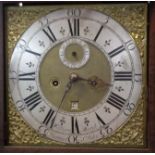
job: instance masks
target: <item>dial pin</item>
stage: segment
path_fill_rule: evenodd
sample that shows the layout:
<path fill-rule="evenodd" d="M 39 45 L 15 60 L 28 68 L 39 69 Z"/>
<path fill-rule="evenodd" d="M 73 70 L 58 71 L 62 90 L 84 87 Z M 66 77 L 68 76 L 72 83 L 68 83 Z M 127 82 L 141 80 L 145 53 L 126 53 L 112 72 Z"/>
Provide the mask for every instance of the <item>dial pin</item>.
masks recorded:
<path fill-rule="evenodd" d="M 53 82 L 53 86 L 58 86 L 58 81 L 56 80 L 54 81 Z"/>

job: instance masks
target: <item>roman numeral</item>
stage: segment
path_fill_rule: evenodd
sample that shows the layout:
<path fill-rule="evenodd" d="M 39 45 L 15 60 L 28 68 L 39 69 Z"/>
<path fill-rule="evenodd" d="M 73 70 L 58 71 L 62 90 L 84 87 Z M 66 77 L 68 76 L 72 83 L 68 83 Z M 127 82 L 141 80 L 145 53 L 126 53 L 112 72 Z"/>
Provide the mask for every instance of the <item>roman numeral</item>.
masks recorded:
<path fill-rule="evenodd" d="M 71 120 L 72 132 L 73 134 L 78 133 L 79 135 L 80 131 L 79 133 L 79 128 L 77 119 L 75 119 L 72 115 Z"/>
<path fill-rule="evenodd" d="M 103 25 L 102 25 L 96 35 L 94 39 L 95 42 L 99 36 L 100 35 L 103 28 Z"/>
<path fill-rule="evenodd" d="M 132 72 L 126 72 L 120 71 L 122 72 L 114 72 L 114 80 L 117 81 L 131 81 L 132 79 Z"/>
<path fill-rule="evenodd" d="M 43 122 L 46 126 L 47 125 L 50 123 L 50 128 L 52 128 L 54 123 L 55 117 L 53 117 L 55 112 L 56 111 L 54 111 L 51 109 L 50 109 L 47 114 Z"/>
<path fill-rule="evenodd" d="M 29 53 L 33 54 L 37 56 L 41 56 L 42 55 L 31 50 L 26 49 L 25 51 Z"/>
<path fill-rule="evenodd" d="M 102 125 L 106 125 L 106 124 L 97 113 L 95 113 L 98 120 Z"/>
<path fill-rule="evenodd" d="M 27 73 L 19 74 L 18 77 L 19 80 L 30 81 L 31 80 L 35 80 L 35 76 L 34 78 L 35 72 L 31 72 Z"/>
<path fill-rule="evenodd" d="M 29 110 L 33 110 L 41 101 L 41 97 L 38 92 L 36 92 L 32 94 L 24 99 L 25 103 L 29 109 Z"/>
<path fill-rule="evenodd" d="M 57 40 L 54 34 L 49 26 L 47 26 L 47 29 L 43 29 L 43 31 L 46 35 L 53 43 Z"/>
<path fill-rule="evenodd" d="M 73 25 L 70 20 L 71 19 L 68 19 L 68 23 L 71 36 L 79 36 L 80 31 L 79 27 L 80 28 L 79 24 L 80 26 L 80 22 L 78 18 L 74 18 L 73 21 Z"/>
<path fill-rule="evenodd" d="M 125 103 L 127 101 L 118 95 L 112 92 L 107 100 L 108 103 L 118 109 L 121 110 L 121 109 Z"/>
<path fill-rule="evenodd" d="M 111 57 L 109 58 L 112 58 L 118 54 L 124 51 L 125 49 L 123 45 L 120 46 L 107 54 Z"/>

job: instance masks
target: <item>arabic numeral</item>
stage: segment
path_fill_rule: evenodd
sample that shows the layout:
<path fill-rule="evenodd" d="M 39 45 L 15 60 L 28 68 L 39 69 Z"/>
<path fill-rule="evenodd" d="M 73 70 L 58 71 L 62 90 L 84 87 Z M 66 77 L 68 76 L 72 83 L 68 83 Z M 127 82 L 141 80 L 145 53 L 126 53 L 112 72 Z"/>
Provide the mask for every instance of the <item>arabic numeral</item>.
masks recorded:
<path fill-rule="evenodd" d="M 113 130 L 110 126 L 108 126 L 104 129 L 106 129 L 106 133 L 109 134 L 111 134 Z"/>
<path fill-rule="evenodd" d="M 78 143 L 78 136 L 76 135 L 70 135 L 68 138 L 68 142 L 70 143 L 74 143 L 74 144 Z"/>
<path fill-rule="evenodd" d="M 127 117 L 128 116 L 131 114 L 135 107 L 135 104 L 133 103 L 128 103 L 128 104 L 125 110 L 124 109 L 124 113 Z"/>
<path fill-rule="evenodd" d="M 67 15 L 70 17 L 79 17 L 81 14 L 81 10 L 77 8 L 73 9 L 75 8 L 71 9 L 70 8 L 67 12 Z"/>
<path fill-rule="evenodd" d="M 39 126 L 38 131 L 41 135 L 47 135 L 48 134 L 48 130 L 44 125 L 40 125 L 42 126 Z"/>
<path fill-rule="evenodd" d="M 128 50 L 134 50 L 136 48 L 135 45 L 131 39 L 130 41 L 126 42 L 126 47 L 127 45 Z"/>
<path fill-rule="evenodd" d="M 21 50 L 25 50 L 26 42 L 24 39 L 21 39 L 17 45 L 17 47 L 21 49 Z"/>
<path fill-rule="evenodd" d="M 113 130 L 110 126 L 105 127 L 107 128 L 101 128 L 100 130 L 100 134 L 103 136 L 101 137 L 106 137 L 106 135 L 110 134 L 114 131 Z"/>
<path fill-rule="evenodd" d="M 135 82 L 141 82 L 142 80 L 142 74 L 135 74 Z"/>
<path fill-rule="evenodd" d="M 105 131 L 103 128 L 101 129 L 100 130 L 100 135 L 104 138 L 106 136 Z"/>
<path fill-rule="evenodd" d="M 16 105 L 19 111 L 23 111 L 23 113 L 26 108 L 24 103 L 20 100 L 19 99 L 16 103 Z"/>

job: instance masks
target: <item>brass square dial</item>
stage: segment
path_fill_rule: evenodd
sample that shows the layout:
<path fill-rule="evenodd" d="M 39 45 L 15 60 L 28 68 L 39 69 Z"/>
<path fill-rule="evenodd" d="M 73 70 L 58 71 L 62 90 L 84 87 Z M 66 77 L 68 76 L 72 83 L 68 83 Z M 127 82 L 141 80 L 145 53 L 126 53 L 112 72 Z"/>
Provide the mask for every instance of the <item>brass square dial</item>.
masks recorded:
<path fill-rule="evenodd" d="M 143 91 L 143 81 L 145 81 L 141 59 L 140 52 L 134 40 L 124 27 L 109 14 L 91 8 L 81 7 L 67 7 L 53 11 L 39 18 L 29 27 L 25 31 L 19 38 L 12 54 L 9 69 L 9 80 L 10 92 L 16 109 L 21 115 L 26 122 L 42 136 L 48 139 L 49 143 L 54 141 L 64 144 L 86 144 L 97 143 L 100 141 L 105 141 L 117 133 L 115 132 L 128 121 L 137 107 Z M 136 7 L 143 6 L 143 12 L 146 8 L 144 4 L 138 5 Z M 124 5 L 124 10 L 128 7 Z M 14 10 L 12 7 L 10 13 Z"/>

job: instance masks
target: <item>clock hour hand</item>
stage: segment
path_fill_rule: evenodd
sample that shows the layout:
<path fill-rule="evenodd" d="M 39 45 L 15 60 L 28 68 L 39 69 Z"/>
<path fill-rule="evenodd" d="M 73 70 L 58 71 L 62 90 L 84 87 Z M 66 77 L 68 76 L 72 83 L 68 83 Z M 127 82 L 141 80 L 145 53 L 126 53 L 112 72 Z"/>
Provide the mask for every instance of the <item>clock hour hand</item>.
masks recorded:
<path fill-rule="evenodd" d="M 97 76 L 93 76 L 89 78 L 87 79 L 89 80 L 87 80 L 90 85 L 95 88 L 102 88 L 106 86 L 111 86 L 113 85 L 104 81 L 98 77 Z"/>
<path fill-rule="evenodd" d="M 76 76 L 76 81 L 82 80 L 83 81 L 87 81 L 89 85 L 90 85 L 95 88 L 102 88 L 106 86 L 112 86 L 112 84 L 108 83 L 107 83 L 98 77 L 96 76 L 92 76 L 87 79 L 79 76 L 75 74 L 77 77 Z"/>

